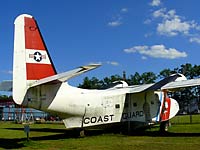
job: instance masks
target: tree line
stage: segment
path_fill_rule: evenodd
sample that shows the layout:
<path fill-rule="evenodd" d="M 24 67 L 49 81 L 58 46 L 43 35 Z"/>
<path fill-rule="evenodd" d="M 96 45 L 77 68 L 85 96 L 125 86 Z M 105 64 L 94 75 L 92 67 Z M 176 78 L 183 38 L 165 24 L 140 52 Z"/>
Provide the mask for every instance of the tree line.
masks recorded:
<path fill-rule="evenodd" d="M 193 65 L 189 63 L 185 63 L 187 64 L 184 64 L 179 67 L 172 69 L 172 70 L 168 68 L 167 69 L 163 69 L 157 76 L 154 72 L 145 72 L 141 74 L 137 72 L 136 72 L 132 75 L 128 76 L 128 78 L 125 77 L 124 72 L 122 76 L 116 74 L 109 77 L 106 77 L 101 80 L 95 77 L 89 78 L 90 77 L 86 77 L 83 79 L 83 83 L 79 84 L 78 88 L 79 86 L 80 88 L 93 89 L 101 89 L 101 88 L 110 84 L 115 81 L 122 80 L 126 81 L 128 84 L 129 85 L 138 85 L 145 84 L 154 83 L 157 81 L 167 77 L 171 75 L 176 73 L 180 73 L 185 75 L 187 79 L 191 79 L 198 78 L 200 77 L 200 65 Z"/>

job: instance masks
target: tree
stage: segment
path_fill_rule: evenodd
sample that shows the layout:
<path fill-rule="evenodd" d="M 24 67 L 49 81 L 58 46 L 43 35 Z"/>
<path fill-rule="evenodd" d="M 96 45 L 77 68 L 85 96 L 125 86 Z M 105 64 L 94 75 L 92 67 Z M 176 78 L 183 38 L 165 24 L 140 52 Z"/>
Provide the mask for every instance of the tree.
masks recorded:
<path fill-rule="evenodd" d="M 158 76 L 160 78 L 165 78 L 171 75 L 172 73 L 173 72 L 169 69 L 165 69 L 161 71 Z"/>
<path fill-rule="evenodd" d="M 116 81 L 123 80 L 121 79 L 123 78 L 118 75 L 113 75 L 109 77 L 106 77 L 102 80 L 100 80 L 95 77 L 93 77 L 90 79 L 87 77 L 85 77 L 82 84 L 79 84 L 78 88 L 79 86 L 79 88 L 90 89 L 101 89 L 108 86 L 109 85 L 113 82 Z"/>
<path fill-rule="evenodd" d="M 137 85 L 141 84 L 141 77 L 139 73 L 137 71 L 134 75 L 130 75 L 130 78 L 125 81 L 127 81 L 129 85 Z"/>
<path fill-rule="evenodd" d="M 152 72 L 146 72 L 141 75 L 141 80 L 142 84 L 156 83 L 155 82 L 155 81 L 157 78 L 157 76 Z"/>
<path fill-rule="evenodd" d="M 181 73 L 185 75 L 187 79 L 193 79 L 195 75 L 194 69 L 192 65 L 188 63 L 181 65 L 181 68 L 179 69 L 179 73 Z"/>
<path fill-rule="evenodd" d="M 79 88 L 90 89 L 99 89 L 102 85 L 100 81 L 95 77 L 92 77 L 92 79 L 90 79 L 87 77 L 85 77 L 82 84 L 79 84 L 78 88 L 79 86 Z"/>
<path fill-rule="evenodd" d="M 6 100 L 12 98 L 12 96 L 2 95 L 0 95 L 0 99 L 2 100 Z"/>

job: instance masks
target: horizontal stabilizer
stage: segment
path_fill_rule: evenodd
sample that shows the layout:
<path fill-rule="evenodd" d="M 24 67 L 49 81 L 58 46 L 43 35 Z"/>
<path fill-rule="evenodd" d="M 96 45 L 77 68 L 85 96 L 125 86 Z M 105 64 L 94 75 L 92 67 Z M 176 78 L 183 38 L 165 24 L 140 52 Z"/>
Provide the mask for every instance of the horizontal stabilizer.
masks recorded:
<path fill-rule="evenodd" d="M 89 64 L 91 65 L 83 66 L 82 66 L 73 70 L 58 74 L 48 77 L 38 80 L 34 83 L 30 85 L 30 87 L 39 86 L 37 85 L 45 84 L 50 83 L 48 84 L 55 83 L 64 82 L 68 80 L 69 80 L 69 79 L 84 73 L 88 71 L 92 70 L 102 65 L 100 64 Z"/>
<path fill-rule="evenodd" d="M 9 80 L 10 81 L 2 81 L 0 84 L 0 91 L 9 91 L 7 92 L 12 91 L 12 84 L 13 82 Z"/>

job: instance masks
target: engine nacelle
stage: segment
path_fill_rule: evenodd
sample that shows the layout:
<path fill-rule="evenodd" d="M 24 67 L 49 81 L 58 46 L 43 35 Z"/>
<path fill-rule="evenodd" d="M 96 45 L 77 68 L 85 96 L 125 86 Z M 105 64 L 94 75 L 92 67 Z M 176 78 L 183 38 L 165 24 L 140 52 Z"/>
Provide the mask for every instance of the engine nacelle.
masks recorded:
<path fill-rule="evenodd" d="M 178 73 L 178 78 L 174 81 L 180 81 L 187 80 L 187 78 L 182 74 Z M 173 75 L 174 75 L 174 74 L 173 73 Z M 171 74 L 171 76 L 172 76 L 172 75 Z"/>
<path fill-rule="evenodd" d="M 119 88 L 128 87 L 128 85 L 125 81 L 119 80 L 120 81 L 115 81 L 111 83 L 108 87 L 109 88 Z"/>

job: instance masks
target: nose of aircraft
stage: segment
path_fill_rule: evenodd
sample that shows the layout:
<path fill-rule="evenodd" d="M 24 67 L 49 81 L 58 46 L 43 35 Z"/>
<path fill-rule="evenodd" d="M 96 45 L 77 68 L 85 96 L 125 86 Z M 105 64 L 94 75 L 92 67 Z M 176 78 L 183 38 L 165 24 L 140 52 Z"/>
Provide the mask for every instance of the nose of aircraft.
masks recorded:
<path fill-rule="evenodd" d="M 170 99 L 171 103 L 170 112 L 169 119 L 173 118 L 178 112 L 179 110 L 179 105 L 177 101 L 175 99 L 171 98 Z"/>

